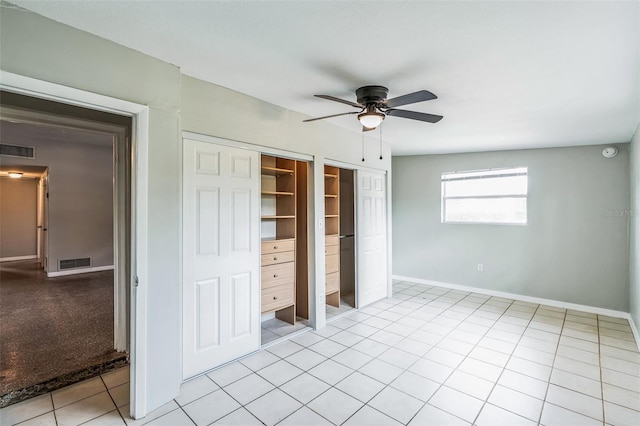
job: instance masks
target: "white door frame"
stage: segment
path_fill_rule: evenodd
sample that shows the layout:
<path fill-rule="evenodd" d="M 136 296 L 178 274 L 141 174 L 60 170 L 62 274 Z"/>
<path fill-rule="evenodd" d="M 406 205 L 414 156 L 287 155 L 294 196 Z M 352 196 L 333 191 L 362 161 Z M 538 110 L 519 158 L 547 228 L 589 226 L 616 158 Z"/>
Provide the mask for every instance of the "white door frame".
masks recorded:
<path fill-rule="evenodd" d="M 42 238 L 43 238 L 44 212 L 44 174 L 38 179 L 37 192 L 37 229 L 37 258 L 41 265 L 44 264 L 42 251 L 43 247 L 43 243 Z"/>
<path fill-rule="evenodd" d="M 130 343 L 130 414 L 135 419 L 146 415 L 147 390 L 146 385 L 146 340 L 147 264 L 148 156 L 149 122 L 149 108 L 146 106 L 16 74 L 0 70 L 0 88 L 7 91 L 73 105 L 132 117 L 133 121 L 131 148 L 132 152 L 131 175 L 131 257 L 131 299 L 130 308 L 131 312 Z"/>

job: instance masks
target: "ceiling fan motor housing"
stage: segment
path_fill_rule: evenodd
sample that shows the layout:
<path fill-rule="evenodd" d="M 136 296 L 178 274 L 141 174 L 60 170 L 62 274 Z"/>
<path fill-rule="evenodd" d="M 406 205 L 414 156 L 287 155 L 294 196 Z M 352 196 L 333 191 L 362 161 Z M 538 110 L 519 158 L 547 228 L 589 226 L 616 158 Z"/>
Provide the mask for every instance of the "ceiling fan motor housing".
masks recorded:
<path fill-rule="evenodd" d="M 381 86 L 372 85 L 370 86 L 365 86 L 361 87 L 356 90 L 357 102 L 360 104 L 367 106 L 373 104 L 377 105 L 381 103 L 387 99 L 388 93 L 388 88 Z"/>

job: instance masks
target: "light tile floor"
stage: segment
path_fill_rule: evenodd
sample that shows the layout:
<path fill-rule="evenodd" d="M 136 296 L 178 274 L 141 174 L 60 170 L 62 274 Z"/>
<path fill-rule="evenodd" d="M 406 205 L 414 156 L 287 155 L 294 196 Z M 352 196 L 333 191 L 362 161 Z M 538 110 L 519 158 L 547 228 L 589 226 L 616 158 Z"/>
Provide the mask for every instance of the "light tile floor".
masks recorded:
<path fill-rule="evenodd" d="M 341 316 L 341 315 L 354 309 L 355 303 L 354 297 L 354 293 L 349 293 L 345 294 L 341 294 L 340 301 L 340 306 L 339 308 L 326 304 L 326 318 L 328 321 L 337 316 Z"/>
<path fill-rule="evenodd" d="M 137 422 L 128 418 L 127 368 L 0 410 L 0 424 L 47 425 L 195 425 L 334 425 L 468 425 L 640 425 L 640 355 L 627 320 L 470 293 L 401 282 L 394 284 L 394 296 L 336 320 L 322 330 L 308 332 L 183 384 L 180 396 Z"/>
<path fill-rule="evenodd" d="M 294 325 L 276 318 L 275 317 L 261 322 L 261 345 L 265 345 L 281 339 L 290 334 L 296 333 L 308 327 L 310 323 L 309 320 L 299 317 L 297 317 Z"/>

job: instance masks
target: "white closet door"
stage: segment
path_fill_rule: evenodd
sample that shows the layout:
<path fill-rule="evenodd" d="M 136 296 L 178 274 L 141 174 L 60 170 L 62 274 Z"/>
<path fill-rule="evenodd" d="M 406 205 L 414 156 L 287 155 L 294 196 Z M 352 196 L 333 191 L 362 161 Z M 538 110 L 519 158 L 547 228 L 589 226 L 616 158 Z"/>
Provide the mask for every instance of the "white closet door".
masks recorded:
<path fill-rule="evenodd" d="M 387 231 L 386 208 L 386 187 L 384 174 L 361 171 L 357 171 L 357 238 L 358 306 L 363 307 L 387 296 Z"/>
<path fill-rule="evenodd" d="M 183 379 L 188 378 L 258 349 L 260 345 L 260 260 L 259 213 L 260 189 L 259 156 L 257 152 L 184 139 L 183 159 Z"/>

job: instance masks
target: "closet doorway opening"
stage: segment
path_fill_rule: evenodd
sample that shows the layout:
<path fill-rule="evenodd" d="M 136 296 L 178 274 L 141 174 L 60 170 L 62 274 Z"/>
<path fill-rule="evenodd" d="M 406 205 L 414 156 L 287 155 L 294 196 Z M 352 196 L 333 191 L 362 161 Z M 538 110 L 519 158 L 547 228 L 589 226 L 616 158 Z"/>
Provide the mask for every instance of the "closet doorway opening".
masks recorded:
<path fill-rule="evenodd" d="M 270 345 L 310 327 L 308 252 L 308 241 L 309 225 L 308 220 L 309 174 L 310 164 L 305 161 L 264 154 L 261 157 L 261 284 L 261 346 Z"/>
<path fill-rule="evenodd" d="M 324 175 L 325 179 L 325 262 L 326 284 L 326 315 L 327 321 L 338 318 L 356 308 L 355 243 L 355 174 L 353 170 L 325 165 Z"/>

